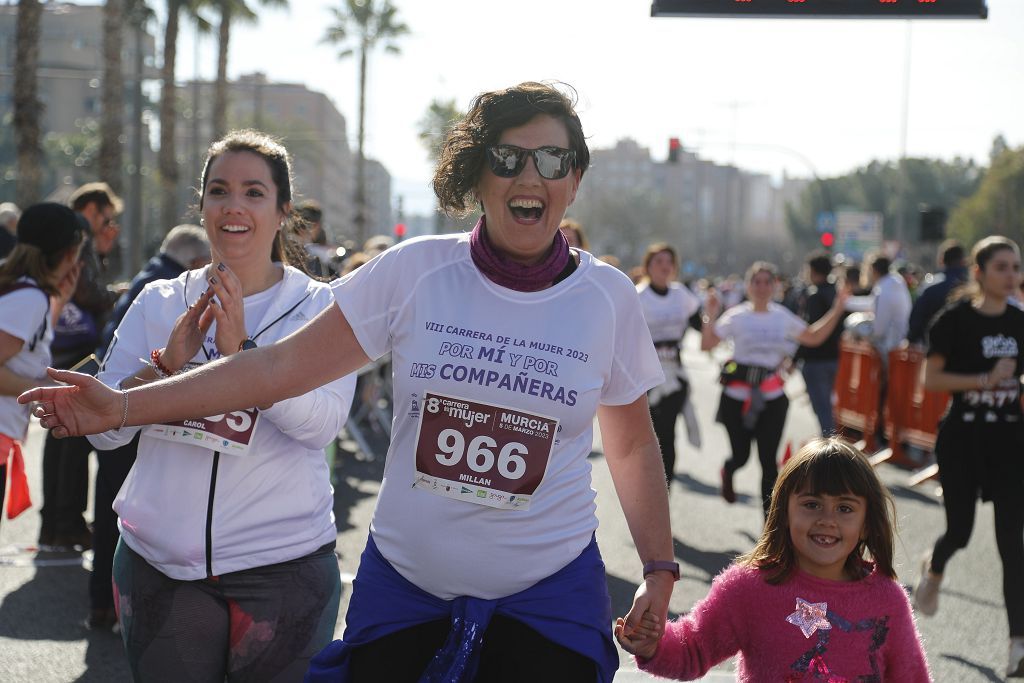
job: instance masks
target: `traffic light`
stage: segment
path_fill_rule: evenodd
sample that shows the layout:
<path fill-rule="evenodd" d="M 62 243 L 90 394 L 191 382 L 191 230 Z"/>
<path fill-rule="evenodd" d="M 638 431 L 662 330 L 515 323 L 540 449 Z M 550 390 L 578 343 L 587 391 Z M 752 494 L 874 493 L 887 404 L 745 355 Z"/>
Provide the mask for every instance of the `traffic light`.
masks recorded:
<path fill-rule="evenodd" d="M 680 154 L 682 150 L 682 145 L 680 139 L 677 137 L 672 137 L 669 141 L 668 163 L 678 163 Z"/>
<path fill-rule="evenodd" d="M 821 245 L 830 251 L 835 244 L 835 232 L 837 224 L 835 214 L 830 211 L 822 211 L 818 213 L 816 220 L 816 227 L 819 237 Z"/>
<path fill-rule="evenodd" d="M 404 238 L 406 231 L 406 227 L 404 223 L 397 223 L 394 227 L 393 231 L 396 242 L 400 241 Z"/>

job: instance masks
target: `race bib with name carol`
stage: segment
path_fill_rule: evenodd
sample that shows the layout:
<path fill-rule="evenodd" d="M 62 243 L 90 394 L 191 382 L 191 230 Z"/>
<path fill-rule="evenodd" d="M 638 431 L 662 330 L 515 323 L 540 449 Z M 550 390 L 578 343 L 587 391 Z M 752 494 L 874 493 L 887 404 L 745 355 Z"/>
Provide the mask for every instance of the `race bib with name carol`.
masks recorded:
<path fill-rule="evenodd" d="M 202 418 L 182 420 L 162 424 L 150 425 L 143 431 L 144 435 L 177 443 L 198 446 L 231 455 L 244 455 L 248 454 L 252 437 L 259 419 L 259 410 L 254 408 Z"/>
<path fill-rule="evenodd" d="M 426 391 L 416 441 L 416 474 L 413 486 L 441 496 L 501 509 L 528 510 L 533 493 L 544 479 L 559 424 L 558 419 L 506 407 Z"/>

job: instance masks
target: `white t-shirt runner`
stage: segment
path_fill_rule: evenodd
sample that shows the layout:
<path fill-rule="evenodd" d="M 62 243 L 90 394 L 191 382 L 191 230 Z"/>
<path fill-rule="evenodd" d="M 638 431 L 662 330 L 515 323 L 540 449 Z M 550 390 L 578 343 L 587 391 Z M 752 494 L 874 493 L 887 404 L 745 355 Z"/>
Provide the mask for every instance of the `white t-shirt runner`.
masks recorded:
<path fill-rule="evenodd" d="M 22 376 L 41 379 L 46 378 L 46 368 L 51 362 L 50 346 L 53 338 L 53 329 L 49 319 L 48 295 L 36 286 L 30 286 L 11 291 L 0 297 L 0 330 L 25 342 L 19 352 L 6 361 L 5 365 L 10 371 Z M 24 440 L 28 429 L 30 405 L 17 404 L 17 396 L 0 396 L 0 432 L 16 440 Z M 35 285 L 35 281 L 27 277 L 22 277 L 17 282 Z"/>
<path fill-rule="evenodd" d="M 714 331 L 719 338 L 732 340 L 734 348 L 733 360 L 741 364 L 770 368 L 778 368 L 786 357 L 794 354 L 799 345 L 796 339 L 807 327 L 806 322 L 783 306 L 773 302 L 769 303 L 767 312 L 756 312 L 750 302 L 744 302 L 726 310 L 715 323 Z M 725 389 L 725 394 L 742 401 L 749 397 L 749 388 L 729 387 Z M 764 397 L 769 400 L 785 393 L 780 389 L 776 391 L 765 392 Z"/>
<path fill-rule="evenodd" d="M 591 450 L 593 418 L 599 404 L 627 405 L 661 382 L 663 377 L 633 286 L 623 274 L 582 251 L 580 265 L 570 277 L 546 291 L 524 293 L 506 289 L 487 280 L 471 262 L 468 234 L 410 240 L 390 249 L 331 287 L 364 350 L 372 359 L 392 351 L 395 424 L 371 531 L 378 548 L 399 573 L 419 587 L 443 599 L 465 596 L 493 599 L 523 590 L 572 562 L 590 541 L 597 524 L 588 457 Z"/>
<path fill-rule="evenodd" d="M 657 293 L 646 282 L 636 286 L 645 318 L 654 342 L 677 342 L 681 341 L 688 327 L 690 317 L 700 309 L 701 305 L 699 298 L 686 286 L 678 282 L 669 283 L 667 294 L 663 295 Z"/>

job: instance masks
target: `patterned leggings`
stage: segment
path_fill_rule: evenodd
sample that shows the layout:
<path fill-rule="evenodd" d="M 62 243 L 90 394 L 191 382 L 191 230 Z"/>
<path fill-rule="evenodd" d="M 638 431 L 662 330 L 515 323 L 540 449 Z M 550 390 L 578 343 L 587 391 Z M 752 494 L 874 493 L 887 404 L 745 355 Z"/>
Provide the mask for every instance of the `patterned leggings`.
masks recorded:
<path fill-rule="evenodd" d="M 115 596 L 123 640 L 134 680 L 152 681 L 302 681 L 311 658 L 332 640 L 339 609 L 341 583 L 333 543 L 295 560 L 194 581 L 182 581 L 168 578 L 121 541 L 115 551 L 113 574 Z"/>

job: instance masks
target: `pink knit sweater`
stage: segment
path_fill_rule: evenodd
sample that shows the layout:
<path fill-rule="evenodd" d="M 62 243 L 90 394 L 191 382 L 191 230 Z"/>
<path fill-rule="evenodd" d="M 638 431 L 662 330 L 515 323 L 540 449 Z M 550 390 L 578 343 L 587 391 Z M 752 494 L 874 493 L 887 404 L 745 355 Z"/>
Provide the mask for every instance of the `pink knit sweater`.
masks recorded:
<path fill-rule="evenodd" d="M 898 583 L 873 571 L 861 581 L 837 582 L 818 578 L 799 571 L 779 586 L 765 583 L 761 570 L 733 565 L 716 577 L 709 593 L 686 617 L 669 623 L 653 659 L 636 661 L 640 669 L 656 675 L 679 680 L 693 680 L 705 674 L 711 667 L 738 653 L 737 680 L 750 683 L 767 682 L 825 681 L 829 683 L 918 683 L 932 680 L 905 591 Z"/>

